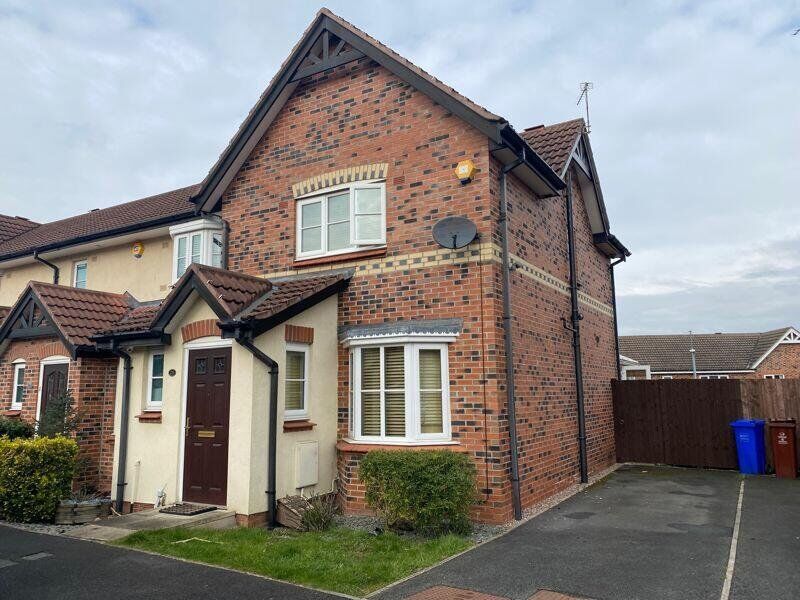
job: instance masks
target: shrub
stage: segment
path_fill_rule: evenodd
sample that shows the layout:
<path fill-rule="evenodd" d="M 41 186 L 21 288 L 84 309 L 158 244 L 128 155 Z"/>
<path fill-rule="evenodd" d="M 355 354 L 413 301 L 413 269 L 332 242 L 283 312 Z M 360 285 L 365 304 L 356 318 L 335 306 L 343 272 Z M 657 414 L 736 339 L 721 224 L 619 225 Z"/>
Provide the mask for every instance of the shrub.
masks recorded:
<path fill-rule="evenodd" d="M 68 389 L 60 396 L 47 402 L 45 411 L 38 424 L 38 435 L 42 437 L 48 437 L 67 436 L 77 431 L 80 423 L 80 416 L 75 409 L 75 403 L 71 393 Z"/>
<path fill-rule="evenodd" d="M 302 522 L 303 528 L 307 531 L 325 531 L 333 524 L 334 518 L 339 511 L 336 495 L 332 493 L 314 495 L 308 499 L 310 506 L 303 515 Z"/>
<path fill-rule="evenodd" d="M 12 440 L 19 438 L 32 438 L 34 434 L 34 427 L 28 422 L 17 419 L 11 419 L 0 416 L 0 437 L 5 436 Z"/>
<path fill-rule="evenodd" d="M 467 455 L 446 451 L 375 451 L 367 454 L 361 462 L 358 475 L 366 488 L 366 502 L 379 513 L 390 529 L 411 529 L 427 535 L 451 532 L 462 534 L 470 532 L 469 508 L 475 499 L 475 466 Z"/>
<path fill-rule="evenodd" d="M 18 439 L 12 441 L 6 438 L 0 438 L 0 509 L 8 520 L 21 522 L 52 521 L 60 499 L 69 497 L 78 449 L 76 441 L 62 437 L 52 438 Z"/>

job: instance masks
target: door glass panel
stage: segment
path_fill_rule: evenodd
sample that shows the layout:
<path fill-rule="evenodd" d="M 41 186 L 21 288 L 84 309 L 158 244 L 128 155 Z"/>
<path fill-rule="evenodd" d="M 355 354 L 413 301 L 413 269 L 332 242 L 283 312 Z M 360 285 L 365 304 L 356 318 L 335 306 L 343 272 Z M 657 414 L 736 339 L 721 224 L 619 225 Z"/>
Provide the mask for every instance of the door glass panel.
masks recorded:
<path fill-rule="evenodd" d="M 226 357 L 214 357 L 214 374 L 224 374 L 226 371 Z"/>
<path fill-rule="evenodd" d="M 195 359 L 195 374 L 202 375 L 206 374 L 207 370 L 207 360 L 204 356 L 203 358 L 199 358 Z"/>

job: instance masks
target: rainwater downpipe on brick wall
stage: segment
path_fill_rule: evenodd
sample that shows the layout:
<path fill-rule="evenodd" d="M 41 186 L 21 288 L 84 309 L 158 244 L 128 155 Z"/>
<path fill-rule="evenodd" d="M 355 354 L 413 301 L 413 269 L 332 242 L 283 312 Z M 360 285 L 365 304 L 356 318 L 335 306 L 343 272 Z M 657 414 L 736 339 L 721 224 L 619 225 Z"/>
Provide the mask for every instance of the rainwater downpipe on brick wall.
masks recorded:
<path fill-rule="evenodd" d="M 518 443 L 516 416 L 514 360 L 512 329 L 511 282 L 511 272 L 512 268 L 509 251 L 507 184 L 507 173 L 523 163 L 523 159 L 519 159 L 501 168 L 500 179 L 500 214 L 499 219 L 502 255 L 502 279 L 503 323 L 506 364 L 506 383 L 509 429 L 509 436 L 511 468 L 512 501 L 515 520 L 521 520 L 522 516 L 519 470 Z"/>
<path fill-rule="evenodd" d="M 623 253 L 622 257 L 610 263 L 609 266 L 611 287 L 612 301 L 612 306 L 614 318 L 614 333 L 616 360 L 616 365 L 617 379 L 621 381 L 621 368 L 619 342 L 619 340 L 617 306 L 615 284 L 615 272 L 614 267 L 625 261 L 626 259 Z"/>
<path fill-rule="evenodd" d="M 588 483 L 587 442 L 586 438 L 585 409 L 580 336 L 580 322 L 583 318 L 579 309 L 578 287 L 575 251 L 573 202 L 572 187 L 572 173 L 568 172 L 566 182 L 566 202 L 570 288 L 571 308 L 571 322 L 569 328 L 572 333 L 572 339 L 576 388 L 576 400 L 578 428 L 580 483 Z"/>
<path fill-rule="evenodd" d="M 130 394 L 130 382 L 132 367 L 131 355 L 117 348 L 112 345 L 112 352 L 123 360 L 123 373 L 122 396 L 120 415 L 120 424 L 119 445 L 118 464 L 116 482 L 116 486 L 115 509 L 118 513 L 122 513 L 124 498 L 124 489 L 127 484 L 125 480 L 126 476 L 127 446 L 128 441 Z M 131 499 L 132 504 L 134 499 Z"/>
<path fill-rule="evenodd" d="M 58 285 L 60 276 L 60 271 L 59 267 L 43 258 L 39 256 L 39 251 L 35 250 L 33 254 L 33 259 L 45 265 L 53 270 L 53 284 Z"/>

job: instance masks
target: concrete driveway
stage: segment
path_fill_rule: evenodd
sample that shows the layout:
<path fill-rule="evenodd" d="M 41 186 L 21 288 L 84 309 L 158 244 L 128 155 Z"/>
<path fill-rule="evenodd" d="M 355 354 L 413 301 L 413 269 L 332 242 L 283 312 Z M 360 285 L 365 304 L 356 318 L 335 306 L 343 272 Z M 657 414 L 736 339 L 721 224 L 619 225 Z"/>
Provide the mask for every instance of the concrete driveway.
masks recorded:
<path fill-rule="evenodd" d="M 744 478 L 741 511 L 737 511 L 743 478 L 736 473 L 655 467 L 624 466 L 609 478 L 494 541 L 378 595 L 381 600 L 457 598 L 448 588 L 477 591 L 495 598 L 525 599 L 578 597 L 600 600 L 711 600 L 800 599 L 800 482 L 761 477 Z M 728 569 L 737 512 L 741 512 L 733 570 Z M 487 598 L 463 593 L 460 598 Z M 553 590 L 566 596 L 553 595 L 540 590 Z"/>

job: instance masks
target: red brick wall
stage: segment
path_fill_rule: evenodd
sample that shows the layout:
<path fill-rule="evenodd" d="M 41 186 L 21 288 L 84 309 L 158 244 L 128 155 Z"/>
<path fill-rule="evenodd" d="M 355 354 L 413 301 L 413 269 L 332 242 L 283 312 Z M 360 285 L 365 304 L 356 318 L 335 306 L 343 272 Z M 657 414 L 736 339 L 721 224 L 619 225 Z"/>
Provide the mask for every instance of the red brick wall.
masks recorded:
<path fill-rule="evenodd" d="M 76 487 L 84 485 L 105 492 L 110 491 L 114 444 L 113 427 L 117 359 L 80 358 L 75 361 L 70 361 L 68 371 L 68 389 L 72 392 L 80 422 L 76 436 L 80 449 L 81 471 L 75 482 Z M 13 361 L 20 358 L 26 362 L 25 391 L 20 418 L 30 422 L 35 422 L 39 390 L 40 360 L 57 355 L 67 356 L 68 352 L 60 341 L 52 339 L 32 340 L 11 342 L 0 358 L 0 400 L 3 412 L 11 407 L 13 379 Z"/>
<path fill-rule="evenodd" d="M 462 318 L 465 328 L 450 350 L 452 434 L 477 460 L 480 497 L 474 516 L 486 521 L 506 521 L 512 518 L 508 477 L 508 427 L 503 390 L 500 266 L 496 260 L 481 254 L 481 244 L 498 243 L 496 183 L 490 182 L 488 139 L 376 64 L 365 60 L 310 79 L 299 86 L 224 194 L 221 210 L 230 227 L 229 268 L 257 275 L 288 271 L 305 266 L 295 263 L 295 206 L 291 184 L 329 171 L 377 162 L 387 162 L 387 255 L 362 260 L 348 289 L 340 297 L 339 322 L 343 325 L 414 319 Z M 525 288 L 517 287 L 518 322 L 540 342 L 523 349 L 520 387 L 528 390 L 523 401 L 532 405 L 523 426 L 527 498 L 542 497 L 558 486 L 547 481 L 572 471 L 574 437 L 566 422 L 543 419 L 551 398 L 567 413 L 572 367 L 569 339 L 561 328 L 560 316 L 568 316 L 569 299 L 527 279 Z M 536 236 L 534 244 L 527 239 L 514 250 L 565 280 L 567 275 L 562 203 L 557 200 L 541 201 L 525 198 L 531 221 L 514 223 Z M 431 228 L 440 219 L 449 215 L 464 215 L 478 224 L 480 240 L 463 251 L 452 252 L 431 262 L 417 253 L 441 251 L 432 239 Z M 346 511 L 363 511 L 363 490 L 357 482 L 357 454 L 341 454 L 339 469 Z M 339 436 L 346 436 L 348 419 L 348 351 L 340 349 Z M 457 161 L 470 157 L 478 168 L 472 183 L 462 186 L 453 173 Z M 546 462 L 571 466 L 550 471 L 539 469 L 544 451 L 553 455 Z M 607 360 L 613 376 L 613 349 Z M 550 385 L 564 388 L 559 392 L 549 392 Z M 587 270 L 594 263 L 583 258 Z"/>

